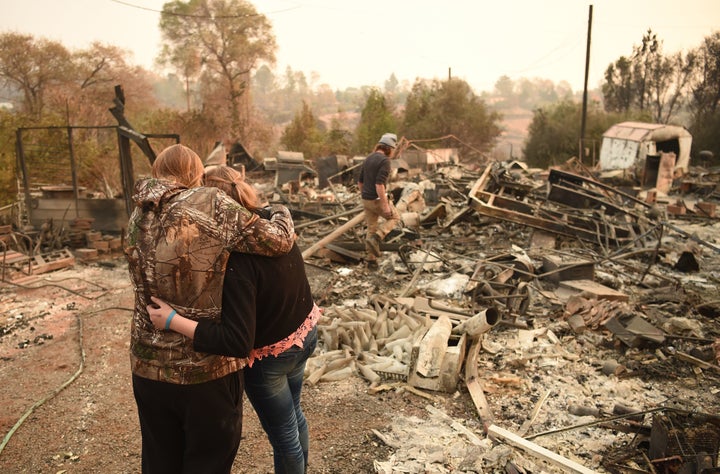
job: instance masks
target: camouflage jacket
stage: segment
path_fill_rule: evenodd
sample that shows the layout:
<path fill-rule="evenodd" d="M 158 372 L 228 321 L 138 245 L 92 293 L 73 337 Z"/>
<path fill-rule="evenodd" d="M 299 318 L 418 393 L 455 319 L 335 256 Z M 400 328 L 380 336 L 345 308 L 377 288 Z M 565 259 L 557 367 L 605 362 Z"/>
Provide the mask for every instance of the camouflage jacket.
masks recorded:
<path fill-rule="evenodd" d="M 131 328 L 130 356 L 133 373 L 144 378 L 180 384 L 200 383 L 219 378 L 242 368 L 245 360 L 194 352 L 192 340 L 172 331 L 156 330 L 150 321 L 146 308 L 152 295 L 159 297 L 173 306 L 180 313 L 192 319 L 220 319 L 223 281 L 227 260 L 231 251 L 272 256 L 287 253 L 294 244 L 294 228 L 290 212 L 283 206 L 273 206 L 269 220 L 259 218 L 218 189 L 209 187 L 185 188 L 165 180 L 146 179 L 136 182 L 133 199 L 136 205 L 128 225 L 125 253 L 128 260 L 130 277 L 135 289 L 135 305 Z"/>

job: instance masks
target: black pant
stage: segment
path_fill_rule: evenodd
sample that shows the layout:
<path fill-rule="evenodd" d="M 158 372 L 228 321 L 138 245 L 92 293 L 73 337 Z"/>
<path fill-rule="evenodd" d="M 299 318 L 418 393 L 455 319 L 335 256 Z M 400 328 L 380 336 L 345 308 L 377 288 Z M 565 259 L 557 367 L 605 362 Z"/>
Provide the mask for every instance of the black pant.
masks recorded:
<path fill-rule="evenodd" d="M 243 384 L 242 372 L 236 372 L 216 380 L 200 384 L 182 385 L 156 381 L 132 375 L 133 389 L 138 411 L 142 437 L 142 472 L 146 474 L 182 474 L 209 473 L 229 474 L 240 443 L 242 427 L 242 406 Z"/>

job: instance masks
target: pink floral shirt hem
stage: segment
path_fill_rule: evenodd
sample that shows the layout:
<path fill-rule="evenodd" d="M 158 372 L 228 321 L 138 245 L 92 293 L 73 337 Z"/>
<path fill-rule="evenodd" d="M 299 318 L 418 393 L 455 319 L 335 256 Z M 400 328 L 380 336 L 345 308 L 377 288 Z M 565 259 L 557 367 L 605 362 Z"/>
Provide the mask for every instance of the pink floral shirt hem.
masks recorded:
<path fill-rule="evenodd" d="M 254 362 L 268 356 L 276 356 L 294 346 L 303 347 L 306 336 L 316 325 L 322 313 L 322 309 L 315 304 L 307 317 L 294 333 L 277 342 L 260 348 L 254 349 L 249 354 L 247 367 L 252 367 Z"/>

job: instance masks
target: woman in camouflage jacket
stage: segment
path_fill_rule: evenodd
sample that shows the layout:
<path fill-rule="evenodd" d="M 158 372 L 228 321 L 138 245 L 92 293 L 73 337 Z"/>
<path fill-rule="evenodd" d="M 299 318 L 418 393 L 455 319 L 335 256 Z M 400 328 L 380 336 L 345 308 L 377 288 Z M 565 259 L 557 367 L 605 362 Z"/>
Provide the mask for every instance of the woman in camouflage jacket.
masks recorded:
<path fill-rule="evenodd" d="M 125 251 L 135 292 L 135 307 L 132 321 L 130 350 L 133 385 L 142 434 L 142 469 L 144 473 L 164 472 L 173 473 L 229 473 L 239 445 L 242 422 L 242 379 L 238 371 L 246 364 L 244 359 L 194 352 L 192 340 L 174 332 L 155 330 L 146 311 L 152 295 L 170 303 L 185 316 L 194 319 L 220 320 L 224 271 L 231 251 L 272 256 L 285 254 L 292 248 L 295 235 L 290 212 L 283 206 L 272 206 L 269 219 L 261 219 L 216 188 L 200 187 L 204 169 L 198 154 L 180 144 L 168 147 L 159 154 L 153 165 L 152 178 L 137 181 L 133 198 L 136 206 L 130 218 Z"/>

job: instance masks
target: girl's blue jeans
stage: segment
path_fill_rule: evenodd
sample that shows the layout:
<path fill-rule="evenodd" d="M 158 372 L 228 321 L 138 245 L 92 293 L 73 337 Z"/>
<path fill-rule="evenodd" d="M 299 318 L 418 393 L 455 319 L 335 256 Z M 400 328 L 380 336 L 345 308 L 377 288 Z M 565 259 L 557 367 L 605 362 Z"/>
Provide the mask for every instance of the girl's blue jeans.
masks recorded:
<path fill-rule="evenodd" d="M 276 356 L 268 356 L 254 362 L 253 366 L 244 368 L 245 392 L 255 410 L 273 448 L 275 474 L 305 474 L 308 461 L 309 438 L 307 422 L 301 407 L 301 392 L 306 361 L 314 351 L 317 344 L 317 326 L 306 337 L 302 348 L 295 346 Z"/>

